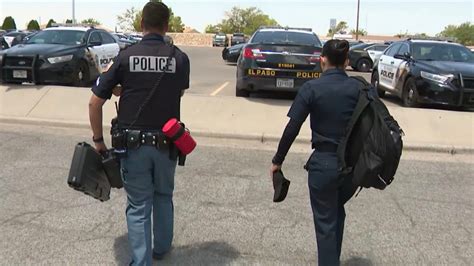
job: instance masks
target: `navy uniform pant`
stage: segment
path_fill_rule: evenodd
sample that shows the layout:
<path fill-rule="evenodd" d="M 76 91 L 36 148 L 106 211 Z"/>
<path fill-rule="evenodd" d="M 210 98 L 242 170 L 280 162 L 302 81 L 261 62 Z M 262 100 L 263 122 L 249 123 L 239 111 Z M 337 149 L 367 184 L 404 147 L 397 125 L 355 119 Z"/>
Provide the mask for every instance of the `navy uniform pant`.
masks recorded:
<path fill-rule="evenodd" d="M 128 232 L 128 239 L 132 254 L 132 265 L 152 265 L 152 252 L 163 254 L 169 251 L 171 247 L 173 236 L 174 210 L 173 203 L 174 178 L 177 162 L 169 159 L 169 150 L 160 150 L 151 146 L 143 146 L 135 150 L 129 150 L 126 157 L 121 160 L 122 170 L 122 177 L 124 184 L 124 188 L 127 194 L 127 204 L 126 213 Z M 152 244 L 152 231 L 153 233 L 153 247 Z"/>
<path fill-rule="evenodd" d="M 311 157 L 308 164 L 309 177 L 308 182 L 315 227 L 317 244 L 318 264 L 321 266 L 332 266 L 340 264 L 340 259 L 343 236 L 345 215 L 344 205 L 353 195 L 358 187 L 353 186 L 350 176 L 341 180 L 338 174 L 338 162 L 336 153 L 321 153 L 315 152 Z"/>

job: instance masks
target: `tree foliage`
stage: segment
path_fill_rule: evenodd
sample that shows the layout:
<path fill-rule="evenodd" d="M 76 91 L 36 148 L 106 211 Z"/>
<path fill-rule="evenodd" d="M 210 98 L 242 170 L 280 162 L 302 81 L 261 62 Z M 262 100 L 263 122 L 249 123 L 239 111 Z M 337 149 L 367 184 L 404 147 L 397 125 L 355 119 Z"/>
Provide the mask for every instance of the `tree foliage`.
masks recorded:
<path fill-rule="evenodd" d="M 93 26 L 101 25 L 101 22 L 93 18 L 87 18 L 89 19 L 85 19 L 81 21 L 81 24 L 85 24 Z"/>
<path fill-rule="evenodd" d="M 264 26 L 279 26 L 278 22 L 274 19 L 265 14 L 259 9 L 255 7 L 250 7 L 245 9 L 237 7 L 233 7 L 230 11 L 225 12 L 225 18 L 219 24 L 215 25 L 208 25 L 205 30 L 205 31 L 209 33 L 222 32 L 229 34 L 238 32 L 243 33 L 247 35 L 252 35 L 259 27 Z"/>
<path fill-rule="evenodd" d="M 118 23 L 121 29 L 125 31 L 132 32 L 132 31 L 141 32 L 142 30 L 141 28 L 142 10 L 138 10 L 133 7 L 128 9 L 122 14 L 117 17 Z M 185 24 L 184 25 L 180 16 L 175 16 L 175 15 L 171 8 L 169 8 L 170 12 L 169 28 L 168 32 L 183 32 Z M 150 2 L 163 2 L 160 0 L 150 0 Z"/>
<path fill-rule="evenodd" d="M 31 30 L 35 31 L 40 30 L 40 26 L 37 20 L 32 20 L 28 23 L 27 28 L 27 30 Z"/>
<path fill-rule="evenodd" d="M 73 20 L 72 19 L 68 19 L 64 22 L 67 24 L 72 24 L 73 22 Z"/>
<path fill-rule="evenodd" d="M 361 36 L 365 36 L 367 35 L 367 31 L 363 29 L 359 29 L 358 31 L 358 35 Z M 357 31 L 354 29 L 350 31 L 350 34 L 355 35 L 357 34 Z"/>
<path fill-rule="evenodd" d="M 334 34 L 346 34 L 349 27 L 348 26 L 347 22 L 343 21 L 340 21 L 336 26 L 334 29 L 329 29 L 328 34 L 328 36 L 334 36 Z"/>
<path fill-rule="evenodd" d="M 17 29 L 15 21 L 11 16 L 9 16 L 5 18 L 3 23 L 2 25 L 2 29 L 6 30 L 10 30 L 11 29 L 15 30 Z"/>
<path fill-rule="evenodd" d="M 454 25 L 450 25 L 446 26 L 444 30 L 438 34 L 439 37 L 443 37 L 454 38 L 460 43 L 467 46 L 474 45 L 474 25 L 469 22 L 465 22 L 458 26 Z"/>
<path fill-rule="evenodd" d="M 46 27 L 47 28 L 53 27 L 51 26 L 57 22 L 53 19 L 50 19 L 47 24 Z"/>

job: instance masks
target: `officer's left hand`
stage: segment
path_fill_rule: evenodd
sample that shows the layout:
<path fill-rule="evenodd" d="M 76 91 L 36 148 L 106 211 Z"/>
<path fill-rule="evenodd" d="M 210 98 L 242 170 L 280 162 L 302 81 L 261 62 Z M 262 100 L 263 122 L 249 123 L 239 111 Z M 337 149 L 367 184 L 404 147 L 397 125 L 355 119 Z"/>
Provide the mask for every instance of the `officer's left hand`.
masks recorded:
<path fill-rule="evenodd" d="M 281 170 L 282 166 L 281 165 L 277 165 L 273 164 L 272 165 L 270 169 L 270 177 L 272 178 L 274 173 Z"/>

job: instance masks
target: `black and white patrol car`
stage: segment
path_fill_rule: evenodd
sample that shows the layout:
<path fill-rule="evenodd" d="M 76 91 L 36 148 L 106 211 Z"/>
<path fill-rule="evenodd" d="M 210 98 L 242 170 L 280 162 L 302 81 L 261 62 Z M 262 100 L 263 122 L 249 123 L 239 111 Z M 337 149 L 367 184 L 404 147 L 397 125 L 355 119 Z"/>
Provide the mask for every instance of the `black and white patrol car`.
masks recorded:
<path fill-rule="evenodd" d="M 372 83 L 377 89 L 381 98 L 387 91 L 401 98 L 404 106 L 414 107 L 422 103 L 438 104 L 461 107 L 474 107 L 474 56 L 471 51 L 462 45 L 445 41 L 408 39 L 408 40 L 393 43 L 384 53 L 379 60 L 372 73 Z"/>
<path fill-rule="evenodd" d="M 310 29 L 274 27 L 263 27 L 256 31 L 249 41 L 244 47 L 237 62 L 237 75 L 236 96 L 241 97 L 248 97 L 250 92 L 263 91 L 297 91 L 306 81 L 319 77 L 321 73 L 320 56 L 322 49 L 321 42 L 315 33 Z"/>
<path fill-rule="evenodd" d="M 349 55 L 350 65 L 354 70 L 364 72 L 369 72 L 378 60 L 385 50 L 389 45 L 384 43 L 362 43 L 355 45 L 350 48 Z"/>
<path fill-rule="evenodd" d="M 69 84 L 79 86 L 86 86 L 97 77 L 118 54 L 120 49 L 115 38 L 109 33 L 103 30 L 87 27 L 52 27 L 39 32 L 34 35 L 22 44 L 0 52 L 0 70 L 1 80 L 5 83 L 13 83 L 20 84 L 23 82 L 28 82 L 38 84 Z"/>

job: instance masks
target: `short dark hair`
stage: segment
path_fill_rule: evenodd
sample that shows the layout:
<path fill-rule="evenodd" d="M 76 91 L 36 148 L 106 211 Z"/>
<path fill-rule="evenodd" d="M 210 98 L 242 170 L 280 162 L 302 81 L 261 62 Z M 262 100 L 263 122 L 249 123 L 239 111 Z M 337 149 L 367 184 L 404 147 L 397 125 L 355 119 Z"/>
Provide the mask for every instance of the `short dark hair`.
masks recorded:
<path fill-rule="evenodd" d="M 333 39 L 326 42 L 323 47 L 321 56 L 327 57 L 330 63 L 331 64 L 337 67 L 342 67 L 347 59 L 350 46 L 348 41 L 344 40 Z"/>
<path fill-rule="evenodd" d="M 163 30 L 169 22 L 170 14 L 169 8 L 165 4 L 161 2 L 148 2 L 144 7 L 142 13 L 143 26 L 147 29 L 154 29 Z"/>

